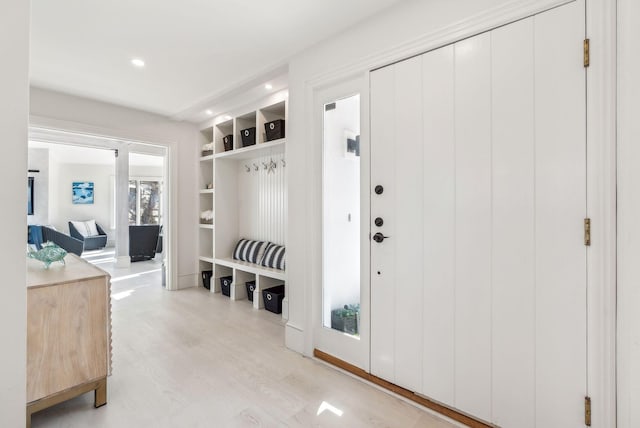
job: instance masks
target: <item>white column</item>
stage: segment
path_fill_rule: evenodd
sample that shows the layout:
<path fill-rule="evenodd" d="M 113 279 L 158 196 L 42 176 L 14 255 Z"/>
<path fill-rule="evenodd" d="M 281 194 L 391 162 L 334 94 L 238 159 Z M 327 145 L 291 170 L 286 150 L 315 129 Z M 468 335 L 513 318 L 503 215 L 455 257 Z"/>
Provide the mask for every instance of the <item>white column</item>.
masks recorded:
<path fill-rule="evenodd" d="M 116 160 L 116 256 L 116 267 L 125 268 L 130 266 L 129 247 L 128 208 L 129 165 L 129 150 L 128 146 L 123 144 L 117 151 Z"/>

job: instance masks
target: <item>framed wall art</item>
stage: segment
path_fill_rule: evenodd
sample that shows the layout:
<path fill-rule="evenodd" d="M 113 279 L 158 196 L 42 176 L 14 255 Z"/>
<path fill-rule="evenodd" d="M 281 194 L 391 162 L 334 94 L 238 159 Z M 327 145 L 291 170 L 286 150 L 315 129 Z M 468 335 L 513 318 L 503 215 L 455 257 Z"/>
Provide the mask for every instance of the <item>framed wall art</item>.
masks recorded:
<path fill-rule="evenodd" d="M 94 182 L 72 182 L 72 204 L 94 204 Z"/>

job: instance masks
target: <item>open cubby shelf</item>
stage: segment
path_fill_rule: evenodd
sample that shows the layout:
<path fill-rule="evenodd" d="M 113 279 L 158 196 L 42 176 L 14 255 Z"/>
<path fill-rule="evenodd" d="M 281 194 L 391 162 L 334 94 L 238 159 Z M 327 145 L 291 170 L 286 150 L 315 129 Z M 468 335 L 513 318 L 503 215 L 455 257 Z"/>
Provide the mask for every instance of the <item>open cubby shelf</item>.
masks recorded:
<path fill-rule="evenodd" d="M 284 156 L 286 144 L 287 96 L 284 92 L 273 96 L 254 110 L 240 112 L 233 116 L 221 116 L 204 125 L 200 133 L 202 144 L 213 143 L 214 153 L 203 156 L 199 147 L 199 160 L 200 178 L 198 191 L 200 195 L 200 211 L 214 210 L 214 224 L 199 224 L 199 270 L 212 270 L 210 292 L 217 293 L 221 291 L 220 278 L 229 276 L 233 278 L 229 296 L 231 301 L 248 299 L 245 282 L 255 281 L 253 305 L 255 309 L 264 308 L 262 290 L 286 283 L 285 271 L 236 260 L 230 257 L 239 238 L 258 239 L 282 244 L 285 240 L 285 227 L 287 191 Z M 265 124 L 276 120 L 284 120 L 282 138 L 266 141 Z M 243 147 L 240 131 L 255 127 L 255 144 Z M 234 136 L 231 150 L 225 151 L 224 142 L 226 136 Z M 262 167 L 272 161 L 277 166 L 270 168 Z M 286 317 L 287 307 L 284 303 L 282 317 Z M 202 286 L 202 274 L 198 280 Z"/>
<path fill-rule="evenodd" d="M 232 159 L 239 160 L 255 158 L 264 155 L 284 153 L 286 138 L 281 139 L 246 147 L 235 149 L 233 150 L 215 154 L 215 159 Z"/>

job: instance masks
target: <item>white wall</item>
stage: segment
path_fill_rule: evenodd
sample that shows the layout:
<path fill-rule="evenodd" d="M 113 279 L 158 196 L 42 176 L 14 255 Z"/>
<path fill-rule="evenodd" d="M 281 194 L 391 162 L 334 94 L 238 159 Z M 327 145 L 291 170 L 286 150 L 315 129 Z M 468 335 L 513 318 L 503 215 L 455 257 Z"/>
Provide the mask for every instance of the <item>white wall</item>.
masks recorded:
<path fill-rule="evenodd" d="M 45 148 L 28 148 L 28 170 L 40 170 L 36 173 L 29 173 L 29 177 L 34 177 L 34 214 L 27 217 L 28 224 L 35 224 L 44 225 L 49 224 L 49 150 Z"/>
<path fill-rule="evenodd" d="M 161 116 L 118 106 L 39 88 L 31 88 L 31 125 L 130 140 L 160 144 L 169 147 L 173 161 L 170 165 L 170 176 L 176 180 L 177 188 L 172 189 L 173 205 L 176 209 L 171 224 L 173 228 L 174 244 L 173 253 L 177 258 L 177 274 L 178 288 L 196 286 L 198 265 L 195 244 L 197 240 L 197 191 L 196 170 L 198 149 L 197 144 L 199 131 L 196 126 L 190 123 L 173 121 Z"/>
<path fill-rule="evenodd" d="M 0 200 L 4 201 L 0 214 L 0 223 L 4 225 L 0 250 L 0 271 L 2 275 L 2 291 L 0 301 L 0 337 L 2 341 L 2 351 L 0 369 L 0 427 L 17 427 L 25 425 L 26 377 L 26 268 L 25 252 L 26 220 L 25 209 L 27 201 L 25 187 L 6 184 L 26 182 L 27 150 L 28 98 L 30 2 L 22 0 L 8 0 L 3 2 L 0 18 L 0 52 L 3 60 L 0 69 L 0 93 L 2 97 L 0 104 L 0 169 L 4 183 L 0 188 Z"/>
<path fill-rule="evenodd" d="M 637 77 L 640 61 L 638 54 L 638 42 L 640 38 L 640 3 L 636 0 L 618 0 L 618 154 L 618 300 L 618 428 L 634 428 L 640 426 L 640 344 L 640 224 L 640 166 L 640 119 L 640 82 Z"/>
<path fill-rule="evenodd" d="M 129 173 L 130 177 L 140 177 L 149 178 L 153 177 L 158 178 L 162 178 L 163 174 L 163 168 L 159 166 L 150 166 L 130 165 Z"/>
<path fill-rule="evenodd" d="M 115 173 L 115 167 L 108 165 L 85 165 L 60 163 L 56 162 L 57 175 L 50 180 L 49 195 L 52 207 L 49 220 L 58 230 L 69 234 L 68 221 L 83 221 L 93 219 L 106 231 L 110 241 L 115 239 L 114 232 L 110 227 L 111 208 L 113 187 L 110 182 Z M 94 182 L 94 204 L 72 204 L 72 185 L 73 181 Z"/>

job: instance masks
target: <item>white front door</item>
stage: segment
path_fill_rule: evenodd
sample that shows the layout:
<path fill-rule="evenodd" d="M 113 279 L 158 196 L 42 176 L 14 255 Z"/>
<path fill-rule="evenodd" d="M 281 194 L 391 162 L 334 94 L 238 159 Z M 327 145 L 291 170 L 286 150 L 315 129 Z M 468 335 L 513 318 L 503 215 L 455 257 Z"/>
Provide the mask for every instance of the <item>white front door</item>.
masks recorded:
<path fill-rule="evenodd" d="M 586 393 L 586 295 L 587 279 L 583 221 L 586 211 L 586 161 L 585 74 L 581 50 L 585 32 L 584 1 L 575 2 L 371 72 L 371 373 L 456 409 L 502 427 L 576 427 L 584 425 L 584 397 Z"/>

